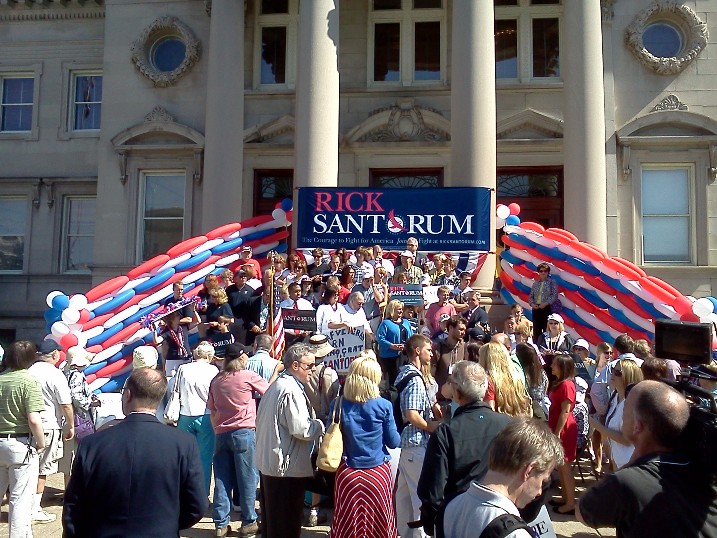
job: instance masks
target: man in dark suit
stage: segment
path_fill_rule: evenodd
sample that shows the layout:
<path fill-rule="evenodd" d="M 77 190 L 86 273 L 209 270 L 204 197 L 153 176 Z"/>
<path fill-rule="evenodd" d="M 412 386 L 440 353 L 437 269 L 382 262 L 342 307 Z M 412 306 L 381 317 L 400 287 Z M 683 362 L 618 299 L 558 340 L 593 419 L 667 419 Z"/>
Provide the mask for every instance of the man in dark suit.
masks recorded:
<path fill-rule="evenodd" d="M 471 329 L 477 326 L 480 326 L 484 328 L 488 327 L 489 322 L 486 310 L 480 306 L 481 293 L 476 290 L 471 290 L 464 293 L 465 298 L 468 308 L 460 314 L 466 319 L 467 329 Z"/>
<path fill-rule="evenodd" d="M 132 371 L 122 392 L 122 405 L 126 418 L 115 426 L 87 437 L 79 445 L 65 497 L 63 516 L 64 534 L 66 538 L 91 536 L 95 538 L 122 536 L 177 538 L 180 529 L 189 528 L 200 520 L 208 505 L 204 487 L 204 478 L 196 441 L 188 433 L 162 424 L 155 417 L 157 406 L 166 392 L 167 382 L 161 371 L 143 368 Z"/>

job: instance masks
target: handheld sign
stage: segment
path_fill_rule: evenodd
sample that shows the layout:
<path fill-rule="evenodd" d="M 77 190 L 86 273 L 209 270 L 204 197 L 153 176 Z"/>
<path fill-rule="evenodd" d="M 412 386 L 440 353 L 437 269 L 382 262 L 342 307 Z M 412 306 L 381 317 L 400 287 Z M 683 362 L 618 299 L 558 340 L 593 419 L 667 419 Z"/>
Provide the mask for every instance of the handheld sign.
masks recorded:
<path fill-rule="evenodd" d="M 324 361 L 326 362 L 340 374 L 347 374 L 350 363 L 365 349 L 365 332 L 363 326 L 350 331 L 344 328 L 333 330 L 329 330 L 327 335 L 329 342 L 335 349 L 325 357 Z"/>
<path fill-rule="evenodd" d="M 316 332 L 316 312 L 313 310 L 303 310 L 282 308 L 283 322 L 284 328 L 288 330 L 296 330 L 306 332 Z"/>
<path fill-rule="evenodd" d="M 390 300 L 399 300 L 405 305 L 423 305 L 424 301 L 423 292 L 423 287 L 419 284 L 391 284 L 389 287 Z"/>

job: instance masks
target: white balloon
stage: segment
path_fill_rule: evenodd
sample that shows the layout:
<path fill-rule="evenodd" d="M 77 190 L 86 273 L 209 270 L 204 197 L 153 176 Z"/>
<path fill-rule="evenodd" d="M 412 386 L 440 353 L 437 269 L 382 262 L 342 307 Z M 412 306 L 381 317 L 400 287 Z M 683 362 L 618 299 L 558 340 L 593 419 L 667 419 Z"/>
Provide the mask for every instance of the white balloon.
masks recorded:
<path fill-rule="evenodd" d="M 504 225 L 505 227 L 505 219 L 498 217 L 496 217 L 496 228 L 498 229 L 503 228 Z"/>
<path fill-rule="evenodd" d="M 48 340 L 53 341 L 59 344 L 59 342 L 60 338 L 52 334 L 49 334 L 45 336 L 43 340 L 46 341 Z"/>
<path fill-rule="evenodd" d="M 61 291 L 52 291 L 47 295 L 46 299 L 46 303 L 48 307 L 52 308 L 52 302 L 55 297 L 59 295 L 63 295 Z"/>
<path fill-rule="evenodd" d="M 272 211 L 272 217 L 275 221 L 284 222 L 286 219 L 286 214 L 284 210 L 280 208 L 277 208 Z"/>
<path fill-rule="evenodd" d="M 71 296 L 69 300 L 69 306 L 74 309 L 79 310 L 85 309 L 87 307 L 88 303 L 87 299 L 84 295 L 80 294 L 76 294 Z"/>
<path fill-rule="evenodd" d="M 496 216 L 499 218 L 503 219 L 507 219 L 510 215 L 510 211 L 509 207 L 502 204 L 499 204 L 496 208 Z"/>
<path fill-rule="evenodd" d="M 67 307 L 62 313 L 62 321 L 68 324 L 74 324 L 78 322 L 80 317 L 80 311 L 71 307 Z"/>
<path fill-rule="evenodd" d="M 700 318 L 707 318 L 713 311 L 713 304 L 709 299 L 705 298 L 700 298 L 695 301 L 692 305 L 692 312 Z"/>
<path fill-rule="evenodd" d="M 87 339 L 81 334 L 76 334 L 78 341 L 77 346 L 84 348 L 86 347 L 87 343 Z"/>
<path fill-rule="evenodd" d="M 59 339 L 70 332 L 69 328 L 66 324 L 61 321 L 56 321 L 58 322 L 53 323 L 51 327 L 51 334 Z"/>

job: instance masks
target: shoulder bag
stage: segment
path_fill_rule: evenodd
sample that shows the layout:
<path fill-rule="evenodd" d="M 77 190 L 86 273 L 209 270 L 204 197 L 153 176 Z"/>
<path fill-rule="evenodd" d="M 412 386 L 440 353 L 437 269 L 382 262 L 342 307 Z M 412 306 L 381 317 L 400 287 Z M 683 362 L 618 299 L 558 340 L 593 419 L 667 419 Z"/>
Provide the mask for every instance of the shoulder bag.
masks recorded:
<path fill-rule="evenodd" d="M 174 423 L 178 422 L 181 407 L 180 396 L 180 385 L 182 368 L 180 366 L 177 370 L 174 386 L 163 415 L 165 420 L 170 423 Z"/>
<path fill-rule="evenodd" d="M 320 470 L 331 472 L 336 472 L 342 460 L 343 454 L 343 441 L 341 429 L 342 401 L 343 399 L 340 395 L 334 408 L 331 419 L 331 423 L 322 440 L 319 449 L 317 459 L 317 465 Z"/>

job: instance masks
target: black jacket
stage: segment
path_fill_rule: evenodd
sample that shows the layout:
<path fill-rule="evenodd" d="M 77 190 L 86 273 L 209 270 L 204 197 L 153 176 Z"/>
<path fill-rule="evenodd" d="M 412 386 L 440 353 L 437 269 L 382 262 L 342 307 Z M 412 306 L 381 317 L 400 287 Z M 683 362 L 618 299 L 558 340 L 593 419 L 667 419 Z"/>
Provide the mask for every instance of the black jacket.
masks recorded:
<path fill-rule="evenodd" d="M 418 484 L 417 493 L 421 501 L 421 519 L 424 524 L 424 529 L 432 528 L 437 516 L 444 506 L 457 495 L 467 490 L 471 481 L 478 480 L 484 476 L 488 468 L 488 451 L 493 440 L 502 429 L 511 421 L 512 417 L 495 412 L 484 402 L 474 402 L 457 409 L 452 419 L 440 425 L 430 437 L 420 478 Z"/>

